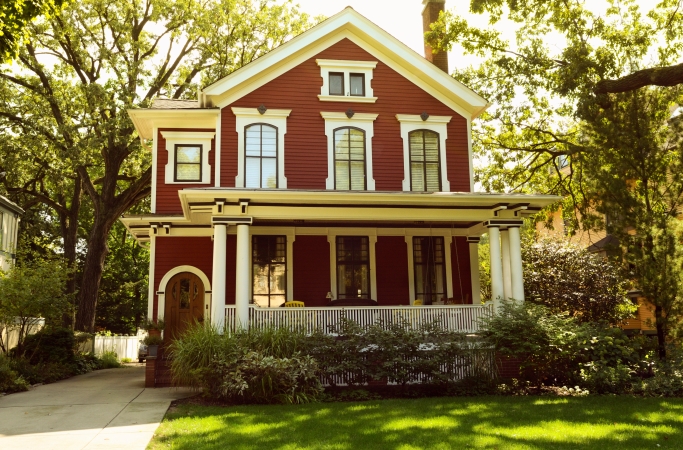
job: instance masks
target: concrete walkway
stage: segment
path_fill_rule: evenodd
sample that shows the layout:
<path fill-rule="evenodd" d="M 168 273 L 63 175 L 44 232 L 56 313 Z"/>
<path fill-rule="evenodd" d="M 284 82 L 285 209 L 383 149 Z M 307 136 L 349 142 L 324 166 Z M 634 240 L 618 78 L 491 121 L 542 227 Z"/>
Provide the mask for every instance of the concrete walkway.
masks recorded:
<path fill-rule="evenodd" d="M 145 449 L 168 408 L 171 401 L 191 395 L 188 389 L 164 388 L 144 389 L 144 366 L 139 366 L 97 371 L 52 384 L 37 387 L 29 391 L 0 397 L 0 450 L 61 449 Z"/>

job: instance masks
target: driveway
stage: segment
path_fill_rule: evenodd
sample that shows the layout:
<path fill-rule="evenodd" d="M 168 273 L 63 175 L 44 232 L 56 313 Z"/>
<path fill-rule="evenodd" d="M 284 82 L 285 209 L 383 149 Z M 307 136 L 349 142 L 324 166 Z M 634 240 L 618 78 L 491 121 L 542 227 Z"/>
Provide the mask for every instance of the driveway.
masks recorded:
<path fill-rule="evenodd" d="M 6 450 L 15 449 L 25 450 L 34 449 L 145 449 L 168 408 L 171 401 L 191 395 L 190 390 L 171 388 L 144 388 L 144 365 L 139 366 L 97 371 L 51 384 L 37 387 L 26 392 L 9 395 L 0 398 L 0 449 Z"/>

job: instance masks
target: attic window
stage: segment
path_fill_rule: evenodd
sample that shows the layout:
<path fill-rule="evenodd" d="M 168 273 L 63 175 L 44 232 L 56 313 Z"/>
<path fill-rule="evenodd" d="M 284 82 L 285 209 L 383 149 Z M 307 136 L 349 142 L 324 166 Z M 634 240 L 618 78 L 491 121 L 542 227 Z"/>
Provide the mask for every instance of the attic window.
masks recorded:
<path fill-rule="evenodd" d="M 373 96 L 372 82 L 373 76 L 373 71 L 378 63 L 374 61 L 321 60 L 315 60 L 321 69 L 321 77 L 323 81 L 321 92 L 318 96 L 321 101 L 345 102 L 368 103 L 375 103 L 377 98 Z"/>

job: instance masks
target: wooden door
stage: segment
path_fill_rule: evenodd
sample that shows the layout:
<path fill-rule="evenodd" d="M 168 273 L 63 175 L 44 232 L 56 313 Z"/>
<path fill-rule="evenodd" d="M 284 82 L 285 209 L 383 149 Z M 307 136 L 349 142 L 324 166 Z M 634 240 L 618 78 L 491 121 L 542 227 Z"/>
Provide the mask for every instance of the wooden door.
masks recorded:
<path fill-rule="evenodd" d="M 181 335 L 190 325 L 196 321 L 202 322 L 204 317 L 204 303 L 205 293 L 203 284 L 199 277 L 194 274 L 188 272 L 184 272 L 174 276 L 168 283 L 165 298 L 165 327 L 164 336 L 174 340 Z"/>

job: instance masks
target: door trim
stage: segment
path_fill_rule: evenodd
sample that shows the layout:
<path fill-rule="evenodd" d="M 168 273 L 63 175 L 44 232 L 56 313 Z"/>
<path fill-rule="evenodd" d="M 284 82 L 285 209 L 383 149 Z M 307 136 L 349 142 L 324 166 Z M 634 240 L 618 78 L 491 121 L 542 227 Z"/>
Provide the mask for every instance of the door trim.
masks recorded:
<path fill-rule="evenodd" d="M 156 314 L 157 319 L 164 319 L 165 309 L 165 297 L 167 286 L 170 280 L 176 275 L 184 272 L 188 272 L 198 276 L 204 285 L 205 296 L 204 301 L 205 321 L 211 320 L 210 314 L 211 312 L 211 293 L 212 291 L 209 279 L 201 270 L 193 266 L 185 265 L 181 265 L 169 270 L 163 277 L 159 284 L 157 291 L 157 295 L 158 299 L 157 303 Z"/>

